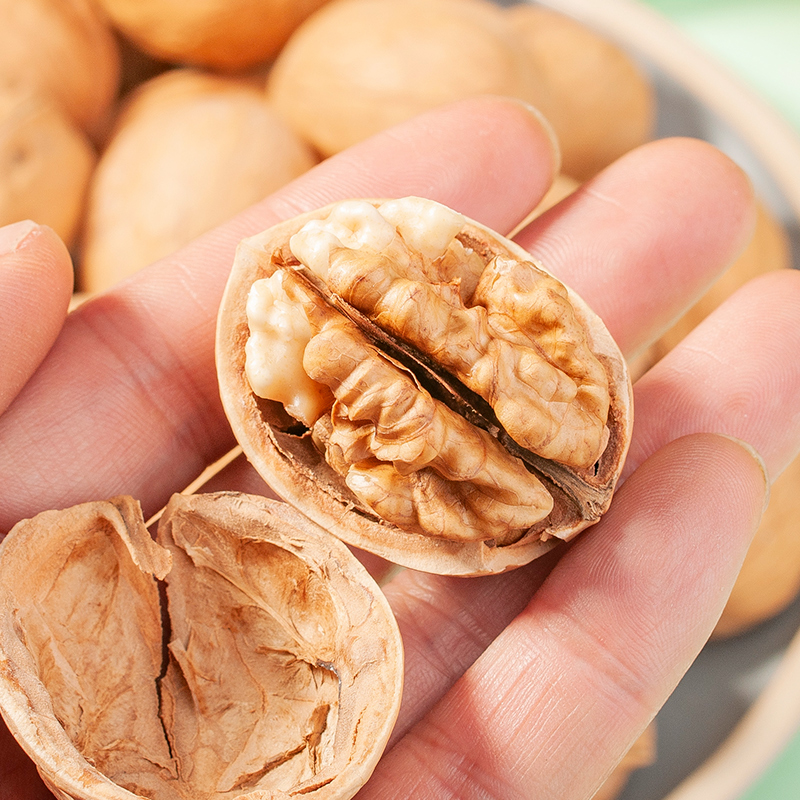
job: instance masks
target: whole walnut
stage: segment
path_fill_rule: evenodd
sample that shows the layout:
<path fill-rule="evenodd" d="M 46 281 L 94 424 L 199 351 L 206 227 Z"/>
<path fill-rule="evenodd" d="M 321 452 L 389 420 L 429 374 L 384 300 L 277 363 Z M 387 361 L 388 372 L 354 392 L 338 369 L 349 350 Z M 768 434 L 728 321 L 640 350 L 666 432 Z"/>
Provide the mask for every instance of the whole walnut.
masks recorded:
<path fill-rule="evenodd" d="M 528 3 L 519 3 L 508 10 L 509 19 L 533 64 L 542 86 L 542 111 L 553 126 L 560 144 L 563 172 L 580 181 L 586 180 L 626 152 L 652 138 L 655 124 L 655 92 L 646 70 L 618 45 L 593 31 L 585 25 L 561 13 Z"/>
<path fill-rule="evenodd" d="M 278 57 L 269 76 L 269 96 L 281 114 L 326 156 L 335 153 L 370 135 L 437 105 L 479 94 L 511 95 L 535 104 L 540 99 L 531 66 L 502 9 L 487 0 L 338 0 L 323 7 L 298 28 Z"/>
<path fill-rule="evenodd" d="M 120 55 L 116 41 L 109 27 L 89 0 L 0 0 L 0 89 L 29 90 L 51 99 L 79 126 L 97 139 L 103 134 L 117 91 L 120 72 Z"/>
<path fill-rule="evenodd" d="M 0 89 L 0 225 L 27 219 L 50 226 L 68 246 L 73 243 L 83 210 L 87 187 L 96 158 L 94 150 L 85 133 L 49 98 L 22 90 Z"/>
<path fill-rule="evenodd" d="M 203 66 L 224 70 L 240 70 L 274 57 L 298 24 L 327 0 L 204 0 L 198 3 L 191 0 L 97 0 L 116 27 L 148 53 L 170 62 Z"/>
<path fill-rule="evenodd" d="M 309 146 L 300 140 L 267 104 L 263 91 L 246 82 L 186 69 L 165 72 L 140 86 L 122 112 L 94 174 L 90 189 L 79 273 L 80 288 L 89 292 L 104 289 L 174 250 L 269 194 L 311 167 L 318 159 Z"/>

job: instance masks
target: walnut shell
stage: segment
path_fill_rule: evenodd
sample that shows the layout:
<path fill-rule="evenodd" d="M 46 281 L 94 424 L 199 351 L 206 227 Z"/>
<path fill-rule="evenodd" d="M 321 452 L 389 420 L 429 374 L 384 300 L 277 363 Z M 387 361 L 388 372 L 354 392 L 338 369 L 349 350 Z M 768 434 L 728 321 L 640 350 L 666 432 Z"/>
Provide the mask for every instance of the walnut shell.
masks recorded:
<path fill-rule="evenodd" d="M 486 0 L 339 0 L 320 9 L 297 29 L 277 58 L 269 77 L 269 96 L 279 113 L 324 155 L 330 155 L 388 127 L 441 104 L 481 94 L 508 95 L 537 104 L 540 98 L 534 69 L 515 36 L 502 10 Z"/>
<path fill-rule="evenodd" d="M 102 133 L 118 88 L 120 73 L 120 55 L 116 41 L 111 31 L 89 0 L 0 0 L 0 88 L 25 89 L 52 99 L 76 124 L 96 138 Z"/>
<path fill-rule="evenodd" d="M 158 544 L 151 539 L 136 501 L 124 497 L 44 513 L 16 525 L 0 547 L 0 708 L 11 731 L 35 762 L 45 782 L 60 799 L 100 800 L 297 797 L 339 800 L 352 797 L 369 776 L 389 736 L 399 706 L 402 676 L 400 636 L 384 596 L 347 548 L 286 505 L 248 495 L 221 493 L 173 497 L 158 524 Z"/>
<path fill-rule="evenodd" d="M 81 290 L 101 291 L 173 251 L 281 187 L 315 164 L 318 158 L 268 106 L 263 92 L 246 82 L 211 75 L 195 70 L 179 69 L 158 76 L 139 86 L 120 116 L 90 184 L 79 276 Z"/>
<path fill-rule="evenodd" d="M 185 63 L 227 70 L 243 69 L 273 57 L 300 22 L 327 0 L 205 0 L 201 3 L 190 0 L 97 0 L 116 26 L 147 53 L 174 63 Z"/>
<path fill-rule="evenodd" d="M 0 226 L 28 218 L 52 227 L 68 246 L 73 243 L 84 207 L 84 200 L 96 158 L 94 151 L 85 134 L 48 98 L 21 90 L 7 90 L 0 87 Z"/>
<path fill-rule="evenodd" d="M 433 263 L 450 263 L 452 252 L 460 253 L 484 277 L 499 260 L 528 268 L 561 291 L 557 302 L 549 293 L 541 308 L 522 309 L 546 327 L 535 348 L 555 347 L 573 354 L 588 352 L 606 387 L 608 405 L 601 428 L 595 431 L 598 449 L 576 455 L 571 443 L 565 456 L 547 450 L 560 436 L 548 436 L 534 457 L 507 423 L 487 422 L 494 412 L 475 411 L 482 402 L 443 365 L 441 342 L 451 333 L 434 324 L 426 310 L 415 340 L 397 335 L 389 310 L 377 324 L 364 323 L 373 341 L 354 345 L 345 357 L 369 370 L 374 390 L 364 392 L 365 402 L 336 394 L 332 411 L 324 385 L 316 397 L 303 389 L 303 400 L 310 409 L 307 420 L 290 405 L 255 394 L 247 370 L 247 346 L 251 333 L 247 305 L 252 286 L 267 276 L 309 272 L 289 251 L 298 234 L 352 207 L 383 209 L 386 201 L 346 201 L 288 220 L 240 244 L 218 316 L 217 367 L 223 404 L 237 439 L 261 476 L 288 502 L 343 540 L 399 564 L 435 573 L 467 575 L 500 572 L 526 563 L 595 522 L 607 508 L 628 448 L 632 423 L 632 392 L 625 362 L 602 322 L 577 295 L 529 260 L 530 256 L 514 243 L 434 202 L 410 197 L 389 205 L 411 201 L 419 212 L 410 223 L 422 225 L 422 238 L 436 239 L 442 232 L 424 228 L 424 220 L 444 214 L 461 219 L 446 254 Z M 304 313 L 319 314 L 323 330 L 294 354 L 290 340 L 263 354 L 291 392 L 309 378 L 297 371 L 300 363 L 317 379 L 328 358 L 332 372 L 342 358 L 325 349 L 350 323 L 339 324 L 328 303 L 363 323 L 361 312 L 342 302 L 341 292 L 329 301 L 313 301 Z M 350 415 L 376 399 L 389 416 L 408 405 L 415 380 L 419 385 L 420 406 L 435 408 L 428 427 L 437 441 L 423 444 L 406 431 L 417 423 L 411 416 L 371 427 L 370 453 L 358 455 L 366 440 L 340 417 L 343 408 Z M 404 476 L 418 474 L 424 483 L 425 509 L 414 508 L 421 527 L 397 521 L 395 487 L 404 492 Z M 497 403 L 511 408 L 511 422 L 535 418 L 536 409 L 524 410 L 531 397 L 541 403 L 540 393 L 496 384 Z M 394 467 L 389 496 L 373 503 L 361 490 L 364 467 L 379 474 L 380 481 Z M 367 288 L 381 273 L 385 253 L 370 253 L 356 285 Z M 426 287 L 417 283 L 408 310 L 421 300 L 418 288 L 451 295 L 461 279 Z M 435 528 L 461 501 L 474 516 L 459 508 L 453 528 Z M 572 420 L 561 404 L 544 402 L 543 412 Z M 396 385 L 384 376 L 411 352 L 411 362 L 399 365 Z M 419 352 L 427 337 L 440 352 L 435 358 Z M 563 332 L 558 314 L 569 314 L 575 330 Z M 422 466 L 403 452 L 405 446 L 415 451 L 422 446 Z M 581 355 L 577 370 L 588 376 L 591 368 Z M 459 352 L 471 349 L 469 337 L 453 346 Z M 477 523 L 462 529 L 459 520 L 476 517 Z M 289 360 L 280 361 L 282 345 L 289 344 Z M 427 375 L 418 367 L 436 360 Z M 489 477 L 471 478 L 485 467 Z M 507 517 L 507 533 L 496 532 Z M 539 489 L 527 487 L 527 479 L 538 484 Z M 467 478 L 454 473 L 472 469 Z M 563 425 L 572 434 L 572 421 Z"/>

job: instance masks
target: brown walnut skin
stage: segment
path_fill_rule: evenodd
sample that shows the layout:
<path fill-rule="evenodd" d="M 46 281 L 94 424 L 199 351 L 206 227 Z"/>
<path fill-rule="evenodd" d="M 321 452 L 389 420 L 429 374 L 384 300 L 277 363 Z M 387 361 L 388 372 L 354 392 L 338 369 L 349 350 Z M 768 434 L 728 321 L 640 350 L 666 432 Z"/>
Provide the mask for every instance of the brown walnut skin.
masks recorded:
<path fill-rule="evenodd" d="M 234 432 L 249 460 L 268 484 L 288 502 L 343 541 L 407 567 L 440 574 L 475 575 L 502 572 L 523 565 L 550 550 L 560 540 L 568 540 L 597 519 L 606 508 L 626 455 L 632 426 L 632 391 L 623 357 L 601 321 L 572 290 L 567 290 L 570 302 L 608 376 L 610 390 L 609 441 L 597 465 L 597 475 L 582 476 L 592 484 L 605 489 L 602 506 L 590 521 L 581 517 L 564 493 L 548 483 L 556 503 L 550 515 L 511 544 L 500 546 L 494 541 L 455 541 L 408 532 L 386 522 L 360 503 L 312 444 L 311 435 L 302 432 L 280 404 L 255 396 L 245 373 L 245 344 L 249 335 L 245 306 L 251 284 L 274 271 L 270 260 L 307 221 L 325 217 L 333 205 L 284 222 L 240 244 L 219 313 L 217 336 L 217 368 L 223 404 Z M 462 230 L 476 248 L 494 254 L 509 254 L 517 260 L 530 262 L 530 256 L 517 245 L 469 219 Z M 375 207 L 383 201 L 370 200 Z"/>
<path fill-rule="evenodd" d="M 159 521 L 157 543 L 150 537 L 137 502 L 125 496 L 44 513 L 16 525 L 0 547 L 0 710 L 14 736 L 33 759 L 46 783 L 60 800 L 245 800 L 282 800 L 299 796 L 313 800 L 348 800 L 367 781 L 388 739 L 399 707 L 402 684 L 402 645 L 390 607 L 375 583 L 345 546 L 285 504 L 235 492 L 173 497 Z M 168 611 L 171 624 L 161 630 Z"/>

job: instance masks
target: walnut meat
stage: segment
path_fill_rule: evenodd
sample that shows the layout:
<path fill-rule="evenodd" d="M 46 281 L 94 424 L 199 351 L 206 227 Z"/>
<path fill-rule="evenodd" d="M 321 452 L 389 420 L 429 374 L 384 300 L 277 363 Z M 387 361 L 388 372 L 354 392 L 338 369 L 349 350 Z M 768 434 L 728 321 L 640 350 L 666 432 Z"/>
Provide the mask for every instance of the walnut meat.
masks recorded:
<path fill-rule="evenodd" d="M 631 430 L 631 391 L 625 363 L 603 324 L 578 297 L 511 242 L 439 204 L 418 198 L 381 201 L 348 200 L 280 224 L 240 245 L 219 315 L 217 353 L 221 395 L 234 431 L 249 459 L 272 487 L 305 514 L 347 542 L 409 567 L 449 574 L 496 572 L 522 565 L 596 521 L 607 508 L 624 459 Z"/>
<path fill-rule="evenodd" d="M 402 676 L 402 653 L 398 630 L 382 593 L 345 546 L 288 506 L 243 494 L 175 495 L 159 521 L 157 541 L 151 540 L 137 503 L 125 497 L 42 514 L 18 524 L 0 547 L 0 708 L 11 731 L 36 762 L 42 776 L 57 797 L 85 800 L 197 800 L 304 797 L 331 800 L 351 798 L 368 778 L 388 738 L 399 706 Z"/>

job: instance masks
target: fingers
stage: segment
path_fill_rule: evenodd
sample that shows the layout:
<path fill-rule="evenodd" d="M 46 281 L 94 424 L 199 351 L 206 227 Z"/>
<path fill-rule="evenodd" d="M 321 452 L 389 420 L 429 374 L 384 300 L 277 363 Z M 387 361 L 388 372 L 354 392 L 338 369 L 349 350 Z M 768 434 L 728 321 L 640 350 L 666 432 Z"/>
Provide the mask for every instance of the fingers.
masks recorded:
<path fill-rule="evenodd" d="M 631 152 L 577 190 L 572 196 L 532 223 L 516 238 L 545 266 L 578 292 L 604 320 L 623 351 L 629 356 L 656 337 L 738 254 L 750 237 L 755 218 L 752 189 L 746 176 L 734 163 L 707 143 L 689 139 L 658 140 Z"/>
<path fill-rule="evenodd" d="M 496 230 L 506 232 L 515 228 L 546 193 L 558 169 L 559 155 L 552 130 L 536 110 L 512 100 L 496 98 L 479 98 L 461 102 L 424 114 L 338 154 L 317 170 L 301 178 L 267 202 L 275 221 L 348 197 L 397 197 L 417 194 L 446 204 Z M 243 216 L 244 226 L 251 226 L 246 235 L 264 229 L 264 208 L 257 206 Z"/>
<path fill-rule="evenodd" d="M 544 191 L 556 163 L 548 132 L 519 104 L 480 99 L 433 112 L 327 162 L 286 189 L 109 294 L 82 307 L 68 322 L 56 349 L 12 415 L 0 421 L 6 448 L 0 457 L 0 484 L 9 496 L 0 506 L 0 529 L 40 509 L 123 492 L 141 497 L 146 513 L 156 510 L 173 491 L 180 490 L 233 444 L 221 411 L 211 355 L 216 308 L 237 240 L 283 217 L 347 194 L 427 194 L 503 230 L 512 228 Z M 634 181 L 632 193 L 653 194 L 649 181 L 666 180 L 681 159 L 688 173 L 701 171 L 706 160 L 716 165 L 720 197 L 740 197 L 740 205 L 708 202 L 710 191 L 702 190 L 704 201 L 698 208 L 687 188 L 685 203 L 690 210 L 679 233 L 691 239 L 730 224 L 717 219 L 711 209 L 743 224 L 749 200 L 748 188 L 737 169 L 710 147 L 671 142 L 646 147 L 645 164 L 651 159 L 661 167 L 647 170 L 634 158 L 620 162 L 621 180 L 631 180 L 644 171 L 648 180 Z M 601 248 L 605 257 L 615 252 L 621 266 L 607 286 L 609 311 L 634 302 L 618 300 L 658 281 L 632 281 L 636 266 L 653 267 L 642 255 L 640 238 L 627 236 L 615 249 Z M 555 213 L 542 231 L 580 228 L 596 210 L 605 224 L 608 203 L 580 199 Z M 595 253 L 595 242 L 573 230 L 575 246 L 564 253 L 570 257 L 549 265 L 566 278 Z M 658 237 L 656 199 L 641 226 Z M 685 291 L 679 282 L 661 289 L 668 307 Z M 715 250 L 701 268 L 702 273 L 717 271 L 722 254 Z M 40 469 L 32 476 L 19 469 L 21 452 Z M 633 213 L 615 220 L 635 228 L 639 223 Z M 667 213 L 663 222 L 672 237 L 679 238 Z M 611 330 L 630 328 L 629 324 L 609 319 Z M 636 258 L 627 256 L 628 238 L 631 242 Z M 53 479 L 67 471 L 68 483 Z M 622 342 L 633 347 L 635 335 Z M 715 169 L 704 167 L 707 179 Z"/>
<path fill-rule="evenodd" d="M 744 439 L 759 452 L 773 478 L 800 448 L 800 336 L 800 273 L 789 271 L 768 275 L 744 287 L 636 385 L 634 439 L 626 465 L 626 475 L 670 441 L 692 432 L 714 431 Z M 552 566 L 555 554 L 507 575 L 464 581 L 406 572 L 385 588 L 400 625 L 406 647 L 406 690 L 395 736 L 401 734 L 433 705 L 527 603 Z M 596 536 L 594 529 L 582 535 Z"/>
<path fill-rule="evenodd" d="M 523 609 L 562 553 L 556 550 L 529 564 L 506 574 L 476 577 L 467 579 L 438 576 L 405 570 L 383 588 L 399 626 L 404 644 L 406 677 L 402 704 L 390 743 L 400 738 L 437 703 L 500 633 Z"/>
<path fill-rule="evenodd" d="M 436 706 L 400 740 L 384 758 L 360 798 L 478 798 L 490 793 L 493 798 L 543 797 L 564 799 L 589 797 L 662 704 L 709 635 L 760 518 L 767 492 L 763 466 L 750 449 L 733 440 L 706 433 L 674 441 L 649 459 L 622 488 L 606 516 L 565 554 L 525 609 L 505 629 Z"/>
<path fill-rule="evenodd" d="M 172 492 L 181 490 L 234 443 L 219 403 L 213 356 L 216 311 L 237 242 L 283 218 L 349 196 L 424 195 L 456 207 L 501 229 L 512 229 L 527 213 L 548 187 L 557 162 L 549 132 L 532 112 L 517 102 L 481 98 L 431 112 L 329 160 L 267 200 L 106 295 L 84 304 L 70 317 L 53 351 L 18 403 L 0 421 L 0 532 L 42 508 L 63 507 L 88 499 L 128 493 L 140 498 L 147 515 L 161 507 Z"/>
<path fill-rule="evenodd" d="M 55 340 L 66 316 L 73 283 L 72 265 L 66 247 L 52 230 L 29 221 L 23 221 L 0 228 L 0 307 L 4 310 L 0 324 L 0 415 L 4 411 L 39 365 Z"/>
<path fill-rule="evenodd" d="M 786 270 L 767 274 L 745 285 L 709 317 L 636 384 L 634 403 L 636 419 L 633 439 L 625 468 L 625 475 L 667 442 L 684 434 L 697 431 L 714 431 L 737 437 L 751 444 L 765 461 L 770 477 L 774 479 L 800 449 L 800 306 L 800 271 Z"/>

